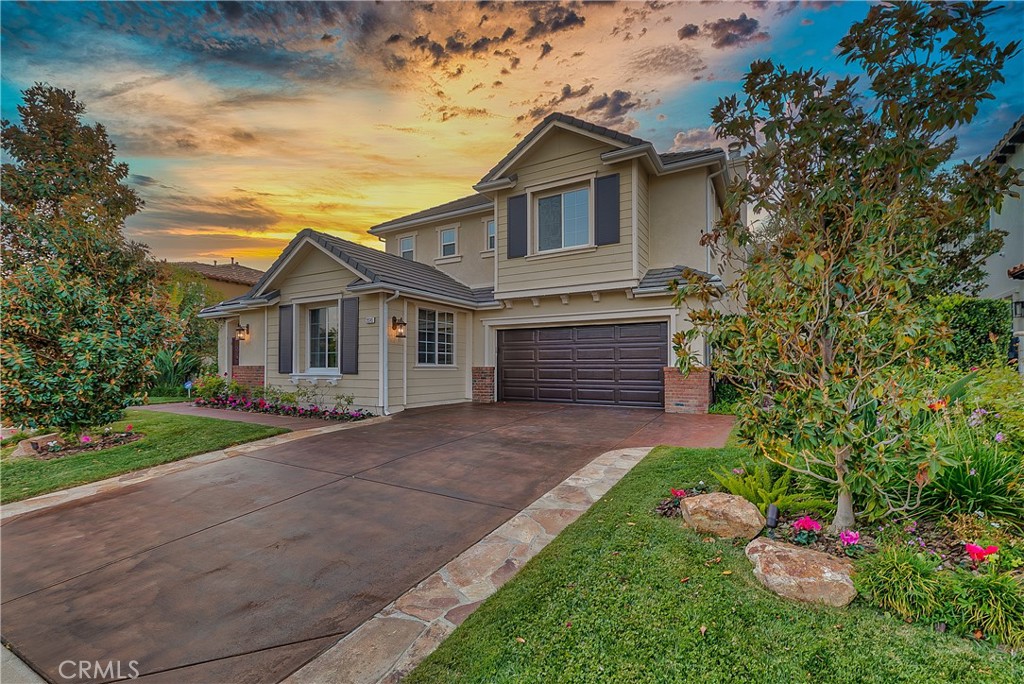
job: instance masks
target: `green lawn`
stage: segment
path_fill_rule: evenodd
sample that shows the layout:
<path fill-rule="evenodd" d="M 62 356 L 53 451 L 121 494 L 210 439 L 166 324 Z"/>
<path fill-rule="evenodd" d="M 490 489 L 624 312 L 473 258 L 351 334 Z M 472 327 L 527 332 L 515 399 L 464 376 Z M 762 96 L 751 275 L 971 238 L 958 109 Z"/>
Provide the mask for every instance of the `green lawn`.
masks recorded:
<path fill-rule="evenodd" d="M 152 405 L 172 403 L 179 403 L 189 401 L 191 400 L 185 396 L 170 396 L 166 397 L 148 397 L 146 401 L 147 405 Z"/>
<path fill-rule="evenodd" d="M 710 479 L 708 468 L 737 465 L 745 453 L 735 448 L 696 450 L 658 448 L 459 627 L 407 680 L 406 684 L 445 682 L 517 683 L 522 682 L 803 682 L 1024 682 L 1024 660 L 991 647 L 895 620 L 858 601 L 843 610 L 808 607 L 783 600 L 760 586 L 743 554 L 743 543 L 706 541 L 673 519 L 659 518 L 649 512 L 674 487 Z"/>
<path fill-rule="evenodd" d="M 129 410 L 124 421 L 113 424 L 116 430 L 131 422 L 135 431 L 143 433 L 145 437 L 134 442 L 98 452 L 86 452 L 64 458 L 42 461 L 29 458 L 10 460 L 6 458 L 0 464 L 0 502 L 7 503 L 73 486 L 100 480 L 116 475 L 267 437 L 289 431 L 280 428 L 209 418 L 179 415 L 140 410 Z"/>

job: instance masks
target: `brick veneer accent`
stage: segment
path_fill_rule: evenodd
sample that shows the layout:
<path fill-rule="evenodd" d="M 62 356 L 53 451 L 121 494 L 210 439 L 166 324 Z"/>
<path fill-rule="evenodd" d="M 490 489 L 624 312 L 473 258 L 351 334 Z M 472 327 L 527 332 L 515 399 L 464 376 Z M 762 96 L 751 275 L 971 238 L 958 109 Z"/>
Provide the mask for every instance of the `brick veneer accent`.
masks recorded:
<path fill-rule="evenodd" d="M 264 366 L 246 365 L 233 365 L 231 368 L 231 378 L 240 384 L 250 387 L 262 387 L 264 383 Z"/>
<path fill-rule="evenodd" d="M 664 367 L 665 413 L 707 414 L 711 399 L 711 381 L 710 372 L 705 369 L 694 369 L 686 376 L 677 367 Z"/>
<path fill-rule="evenodd" d="M 494 399 L 496 370 L 495 367 L 472 367 L 472 397 L 474 402 L 487 403 L 493 403 Z"/>

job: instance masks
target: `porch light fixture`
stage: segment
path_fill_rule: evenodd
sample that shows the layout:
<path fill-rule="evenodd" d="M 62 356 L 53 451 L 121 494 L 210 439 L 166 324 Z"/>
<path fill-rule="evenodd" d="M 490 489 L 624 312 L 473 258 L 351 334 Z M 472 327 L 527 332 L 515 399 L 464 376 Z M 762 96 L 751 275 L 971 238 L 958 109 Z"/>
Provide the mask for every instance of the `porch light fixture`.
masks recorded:
<path fill-rule="evenodd" d="M 391 328 L 394 330 L 396 338 L 406 338 L 406 333 L 407 325 L 404 319 L 392 316 Z"/>
<path fill-rule="evenodd" d="M 1013 318 L 1024 318 L 1024 299 L 1013 302 Z"/>
<path fill-rule="evenodd" d="M 234 339 L 240 341 L 248 341 L 250 333 L 250 327 L 247 323 L 244 327 L 240 325 L 235 329 Z"/>

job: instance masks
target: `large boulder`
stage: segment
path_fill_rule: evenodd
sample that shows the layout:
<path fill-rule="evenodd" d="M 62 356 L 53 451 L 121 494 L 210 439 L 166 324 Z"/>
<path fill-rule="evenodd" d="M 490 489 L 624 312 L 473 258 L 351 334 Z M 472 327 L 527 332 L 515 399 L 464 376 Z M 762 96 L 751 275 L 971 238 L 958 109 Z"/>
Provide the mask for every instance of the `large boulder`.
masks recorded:
<path fill-rule="evenodd" d="M 755 576 L 769 589 L 780 596 L 800 601 L 842 607 L 850 603 L 857 594 L 850 576 L 853 569 L 852 562 L 828 554 L 765 538 L 756 538 L 746 546 L 745 553 L 752 563 Z"/>
<path fill-rule="evenodd" d="M 34 456 L 48 451 L 47 445 L 54 441 L 63 446 L 64 442 L 59 433 L 50 433 L 48 434 L 36 436 L 20 441 L 15 450 L 11 453 L 11 458 L 16 458 Z"/>
<path fill-rule="evenodd" d="M 686 524 L 701 533 L 713 535 L 722 538 L 739 538 L 750 539 L 756 536 L 764 528 L 765 520 L 756 506 L 742 497 L 720 492 L 716 492 L 684 498 L 680 501 L 681 514 Z"/>

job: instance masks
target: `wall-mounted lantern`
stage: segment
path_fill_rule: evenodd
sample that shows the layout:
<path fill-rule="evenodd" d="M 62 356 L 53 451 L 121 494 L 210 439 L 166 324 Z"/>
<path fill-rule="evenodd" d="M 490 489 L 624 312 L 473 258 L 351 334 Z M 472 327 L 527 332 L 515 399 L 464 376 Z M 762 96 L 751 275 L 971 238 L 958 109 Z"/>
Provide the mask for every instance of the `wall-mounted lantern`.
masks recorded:
<path fill-rule="evenodd" d="M 407 323 L 402 319 L 397 317 L 392 317 L 391 326 L 396 338 L 406 338 Z"/>
<path fill-rule="evenodd" d="M 250 334 L 250 327 L 247 323 L 244 327 L 240 325 L 236 328 L 234 335 L 234 339 L 241 342 L 245 342 L 249 340 Z"/>

